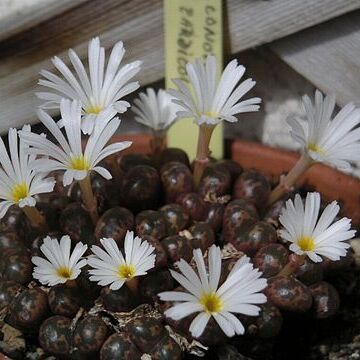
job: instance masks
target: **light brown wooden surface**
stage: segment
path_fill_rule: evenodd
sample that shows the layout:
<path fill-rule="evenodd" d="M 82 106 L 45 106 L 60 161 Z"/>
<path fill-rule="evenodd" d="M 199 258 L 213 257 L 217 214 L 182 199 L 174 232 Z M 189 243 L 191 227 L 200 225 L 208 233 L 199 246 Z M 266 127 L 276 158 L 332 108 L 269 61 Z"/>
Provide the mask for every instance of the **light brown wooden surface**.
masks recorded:
<path fill-rule="evenodd" d="M 39 25 L 25 32 L 12 37 L 0 43 L 0 132 L 6 132 L 10 125 L 18 127 L 27 122 L 31 123 L 35 122 L 34 109 L 38 103 L 33 93 L 35 89 L 39 70 L 43 68 L 51 69 L 49 57 L 56 55 L 66 58 L 65 49 L 72 47 L 83 57 L 86 53 L 87 40 L 99 34 L 103 43 L 107 49 L 117 40 L 123 40 L 128 51 L 126 61 L 137 59 L 143 60 L 143 68 L 138 78 L 143 86 L 162 78 L 164 73 L 163 23 L 162 0 L 91 0 L 66 12 L 65 16 L 58 16 Z M 225 37 L 229 40 L 227 45 L 229 52 L 233 53 L 283 37 L 360 7 L 360 0 L 274 0 L 270 1 L 254 0 L 226 0 L 226 5 L 228 17 Z"/>
<path fill-rule="evenodd" d="M 293 35 L 275 42 L 271 46 L 272 50 L 293 68 L 305 77 L 318 88 L 327 93 L 335 93 L 338 104 L 342 106 L 351 101 L 360 105 L 360 10 Z"/>
<path fill-rule="evenodd" d="M 53 17 L 63 13 L 89 0 L 0 0 L 0 41 L 17 33 L 25 30 Z"/>

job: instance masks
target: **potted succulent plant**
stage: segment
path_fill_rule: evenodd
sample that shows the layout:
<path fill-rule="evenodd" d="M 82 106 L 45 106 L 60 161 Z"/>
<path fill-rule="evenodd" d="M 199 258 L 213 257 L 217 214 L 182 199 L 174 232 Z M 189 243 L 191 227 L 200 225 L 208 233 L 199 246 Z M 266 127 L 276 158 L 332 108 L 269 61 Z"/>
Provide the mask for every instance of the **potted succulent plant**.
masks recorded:
<path fill-rule="evenodd" d="M 61 76 L 43 70 L 40 83 L 48 89 L 37 94 L 44 102 L 37 116 L 55 140 L 32 132 L 29 126 L 9 130 L 9 152 L 0 140 L 0 192 L 0 235 L 1 261 L 0 304 L 2 319 L 1 351 L 12 358 L 46 359 L 49 355 L 61 359 L 178 359 L 202 356 L 221 359 L 244 358 L 291 357 L 294 351 L 288 345 L 310 332 L 304 326 L 312 327 L 334 316 L 339 308 L 339 296 L 346 287 L 339 285 L 339 276 L 355 269 L 349 243 L 355 234 L 350 218 L 339 218 L 340 207 L 336 200 L 327 205 L 319 192 L 307 192 L 304 184 L 296 188 L 297 181 L 315 162 L 323 162 L 342 169 L 360 158 L 360 112 L 352 104 L 345 106 L 332 120 L 335 98 L 316 92 L 314 104 L 305 96 L 306 121 L 291 120 L 292 136 L 303 145 L 303 153 L 293 168 L 276 184 L 259 170 L 244 169 L 236 160 L 211 160 L 209 146 L 213 129 L 221 121 L 235 122 L 238 113 L 258 111 L 260 98 L 240 100 L 256 83 L 250 79 L 240 82 L 246 69 L 234 60 L 230 62 L 217 80 L 218 70 L 214 56 L 187 64 L 189 85 L 180 80 L 173 81 L 177 88 L 169 91 L 149 89 L 134 102 L 135 120 L 150 127 L 149 154 L 122 152 L 132 147 L 131 141 L 112 138 L 121 124 L 117 114 L 126 111 L 130 104 L 120 99 L 140 86 L 130 80 L 140 69 L 140 62 L 120 66 L 125 51 L 122 42 L 115 44 L 105 68 L 105 52 L 97 38 L 90 41 L 88 53 L 88 72 L 73 50 L 68 51 L 74 74 L 58 57 L 52 60 Z M 183 150 L 166 148 L 166 130 L 180 117 L 192 117 L 199 128 L 197 154 L 193 167 Z M 45 110 L 60 109 L 61 119 L 56 122 Z M 250 168 L 252 164 L 247 158 L 239 161 Z"/>

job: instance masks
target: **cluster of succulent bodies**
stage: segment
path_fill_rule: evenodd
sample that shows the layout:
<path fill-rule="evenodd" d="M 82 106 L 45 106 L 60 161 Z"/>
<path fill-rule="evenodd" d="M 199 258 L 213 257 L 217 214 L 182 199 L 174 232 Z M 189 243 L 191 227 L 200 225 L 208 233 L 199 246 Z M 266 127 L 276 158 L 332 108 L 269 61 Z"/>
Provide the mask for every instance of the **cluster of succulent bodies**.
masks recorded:
<path fill-rule="evenodd" d="M 314 163 L 321 161 L 343 168 L 356 159 L 360 136 L 358 129 L 354 129 L 360 120 L 359 110 L 352 105 L 343 108 L 332 121 L 334 98 L 316 93 L 314 106 L 308 98 L 303 99 L 308 121 L 295 120 L 291 122 L 293 135 L 303 146 L 303 154 L 295 168 L 275 187 L 261 174 L 253 170 L 244 170 L 231 160 L 216 161 L 209 158 L 208 146 L 213 128 L 222 120 L 234 122 L 238 113 L 258 110 L 260 98 L 239 101 L 256 83 L 249 79 L 237 85 L 245 70 L 233 60 L 216 81 L 216 60 L 210 56 L 204 61 L 198 60 L 186 67 L 194 96 L 182 81 L 174 81 L 179 90 L 155 92 L 151 89 L 135 102 L 136 120 L 153 128 L 152 155 L 118 153 L 130 146 L 130 142 L 107 144 L 121 123 L 116 114 L 126 111 L 130 104 L 120 99 L 137 88 L 138 83 L 127 83 L 140 69 L 139 61 L 119 68 L 124 51 L 121 43 L 116 44 L 104 72 L 104 51 L 97 38 L 89 43 L 89 76 L 75 52 L 70 50 L 69 57 L 77 76 L 57 57 L 53 61 L 63 78 L 46 71 L 40 84 L 54 90 L 37 94 L 44 101 L 43 109 L 60 108 L 61 118 L 57 123 L 43 110 L 38 111 L 39 118 L 57 141 L 53 142 L 42 135 L 32 133 L 27 125 L 20 132 L 9 130 L 9 157 L 2 141 L 0 183 L 0 229 L 1 265 L 0 302 L 4 323 L 3 331 L 6 338 L 10 328 L 21 332 L 18 336 L 27 340 L 18 347 L 3 346 L 3 351 L 16 358 L 23 358 L 25 351 L 36 351 L 62 358 L 139 359 L 147 354 L 154 359 L 180 359 L 188 352 L 203 354 L 208 347 L 217 346 L 243 335 L 260 339 L 276 337 L 281 330 L 283 314 L 312 312 L 315 318 L 327 318 L 335 313 L 339 305 L 338 291 L 322 277 L 335 269 L 340 270 L 351 263 L 348 240 L 354 236 L 350 219 L 337 217 L 340 209 L 335 200 L 320 212 L 321 202 L 319 193 L 307 193 L 304 200 L 291 187 L 299 176 Z M 176 117 L 192 116 L 199 127 L 198 154 L 192 167 L 184 151 L 164 147 L 164 133 Z M 84 147 L 82 132 L 88 137 Z"/>

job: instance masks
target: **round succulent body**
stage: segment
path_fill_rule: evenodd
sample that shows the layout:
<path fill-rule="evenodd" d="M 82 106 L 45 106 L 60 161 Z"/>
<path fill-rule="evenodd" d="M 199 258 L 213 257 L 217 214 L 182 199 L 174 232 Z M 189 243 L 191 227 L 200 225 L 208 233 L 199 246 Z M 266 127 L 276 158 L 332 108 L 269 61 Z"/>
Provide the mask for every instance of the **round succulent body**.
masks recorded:
<path fill-rule="evenodd" d="M 263 247 L 259 250 L 258 250 L 253 259 L 254 266 L 258 268 L 262 271 L 264 277 L 268 278 L 277 275 L 288 262 L 288 250 L 282 245 L 277 243 L 273 243 Z"/>
<path fill-rule="evenodd" d="M 94 316 L 87 316 L 78 323 L 75 329 L 73 336 L 73 343 L 77 348 L 81 354 L 93 355 L 93 354 L 98 352 L 101 348 L 108 336 L 108 329 L 106 325 L 103 320 L 98 317 Z"/>
<path fill-rule="evenodd" d="M 176 162 L 168 162 L 160 169 L 161 179 L 167 203 L 175 202 L 179 195 L 189 193 L 193 191 L 193 177 L 188 167 L 182 163 Z"/>
<path fill-rule="evenodd" d="M 142 355 L 141 353 L 134 344 L 131 340 L 129 335 L 126 333 L 115 333 L 110 336 L 103 344 L 100 352 L 100 360 L 111 360 L 115 359 L 132 360 L 140 359 Z"/>
<path fill-rule="evenodd" d="M 163 214 L 167 225 L 167 231 L 168 235 L 174 235 L 178 234 L 181 230 L 185 229 L 189 222 L 189 216 L 179 204 L 171 203 L 173 204 L 167 204 L 160 208 L 161 213 Z"/>
<path fill-rule="evenodd" d="M 151 236 L 159 240 L 167 236 L 167 225 L 165 217 L 161 211 L 145 210 L 137 214 L 135 221 L 136 225 L 136 232 L 139 237 L 142 237 L 146 235 Z"/>
<path fill-rule="evenodd" d="M 267 202 L 268 198 L 270 194 L 271 188 L 270 184 L 266 177 L 254 170 L 246 170 L 238 177 L 234 185 L 233 194 L 234 199 L 245 199 L 253 203 L 258 209 L 262 209 Z"/>
<path fill-rule="evenodd" d="M 203 199 L 200 194 L 191 192 L 182 194 L 177 197 L 176 202 L 177 203 L 182 206 L 184 210 L 189 216 L 193 221 L 202 221 L 206 218 L 207 214 L 207 204 Z"/>
<path fill-rule="evenodd" d="M 122 203 L 124 203 L 126 207 L 136 213 L 143 210 L 152 209 L 156 208 L 158 204 L 160 196 L 160 178 L 157 171 L 154 167 L 146 165 L 137 165 L 129 170 L 123 177 L 122 181 L 120 194 L 122 198 Z"/>
<path fill-rule="evenodd" d="M 305 312 L 309 310 L 312 304 L 312 296 L 309 288 L 307 287 L 294 277 L 290 276 L 277 276 L 272 278 L 268 279 L 268 285 L 264 292 L 268 299 L 270 301 L 276 306 L 280 309 L 291 312 Z"/>
<path fill-rule="evenodd" d="M 71 332 L 70 334 L 71 319 L 64 316 L 57 315 L 47 318 L 42 324 L 39 331 L 39 342 L 41 346 L 45 352 L 63 358 L 69 357 L 71 348 Z"/>
<path fill-rule="evenodd" d="M 81 297 L 79 293 L 76 288 L 70 287 L 69 286 L 60 284 L 51 288 L 48 294 L 48 300 L 50 309 L 53 314 L 58 315 L 65 316 L 70 318 L 74 317 L 80 308 L 80 301 Z"/>
<path fill-rule="evenodd" d="M 172 162 L 176 162 L 181 163 L 190 168 L 190 163 L 189 158 L 187 154 L 184 150 L 177 148 L 166 148 L 161 152 L 159 162 L 161 167 L 167 163 Z"/>
<path fill-rule="evenodd" d="M 111 238 L 115 240 L 119 247 L 123 247 L 124 243 L 125 236 L 128 230 L 132 230 L 134 226 L 134 216 L 131 211 L 123 207 L 117 206 L 106 211 L 100 218 L 97 223 L 95 230 L 95 236 L 98 240 L 102 238 Z"/>
<path fill-rule="evenodd" d="M 60 218 L 60 223 L 61 231 L 65 234 L 69 235 L 73 243 L 81 242 L 89 245 L 89 240 L 93 238 L 93 233 L 94 227 L 90 216 L 88 212 L 78 203 L 70 203 L 62 212 Z"/>
<path fill-rule="evenodd" d="M 11 325 L 21 330 L 28 332 L 33 332 L 37 330 L 42 321 L 49 315 L 48 297 L 46 293 L 38 287 L 33 288 L 24 290 L 18 297 L 14 299 L 10 305 L 9 318 Z"/>

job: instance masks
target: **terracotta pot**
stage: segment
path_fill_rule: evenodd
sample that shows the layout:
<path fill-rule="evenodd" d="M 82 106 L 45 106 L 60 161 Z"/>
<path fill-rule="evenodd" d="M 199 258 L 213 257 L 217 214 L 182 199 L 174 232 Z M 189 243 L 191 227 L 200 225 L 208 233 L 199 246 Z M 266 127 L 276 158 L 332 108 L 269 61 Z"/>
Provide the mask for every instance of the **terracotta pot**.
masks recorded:
<path fill-rule="evenodd" d="M 147 154 L 151 152 L 150 145 L 151 135 L 149 134 L 126 134 L 122 135 L 114 135 L 110 142 L 131 141 L 133 142 L 131 146 L 127 149 L 120 153 L 123 155 L 130 153 L 142 153 Z"/>
<path fill-rule="evenodd" d="M 323 164 L 316 164 L 307 171 L 299 181 L 298 186 L 304 185 L 320 192 L 327 201 L 338 200 L 341 205 L 343 215 L 351 218 L 354 227 L 360 228 L 360 180 Z M 278 181 L 281 175 L 288 172 L 296 162 L 300 155 L 297 153 L 270 147 L 259 143 L 239 140 L 235 140 L 232 144 L 232 159 L 236 161 L 246 169 L 252 168 L 260 171 L 274 181 Z"/>

